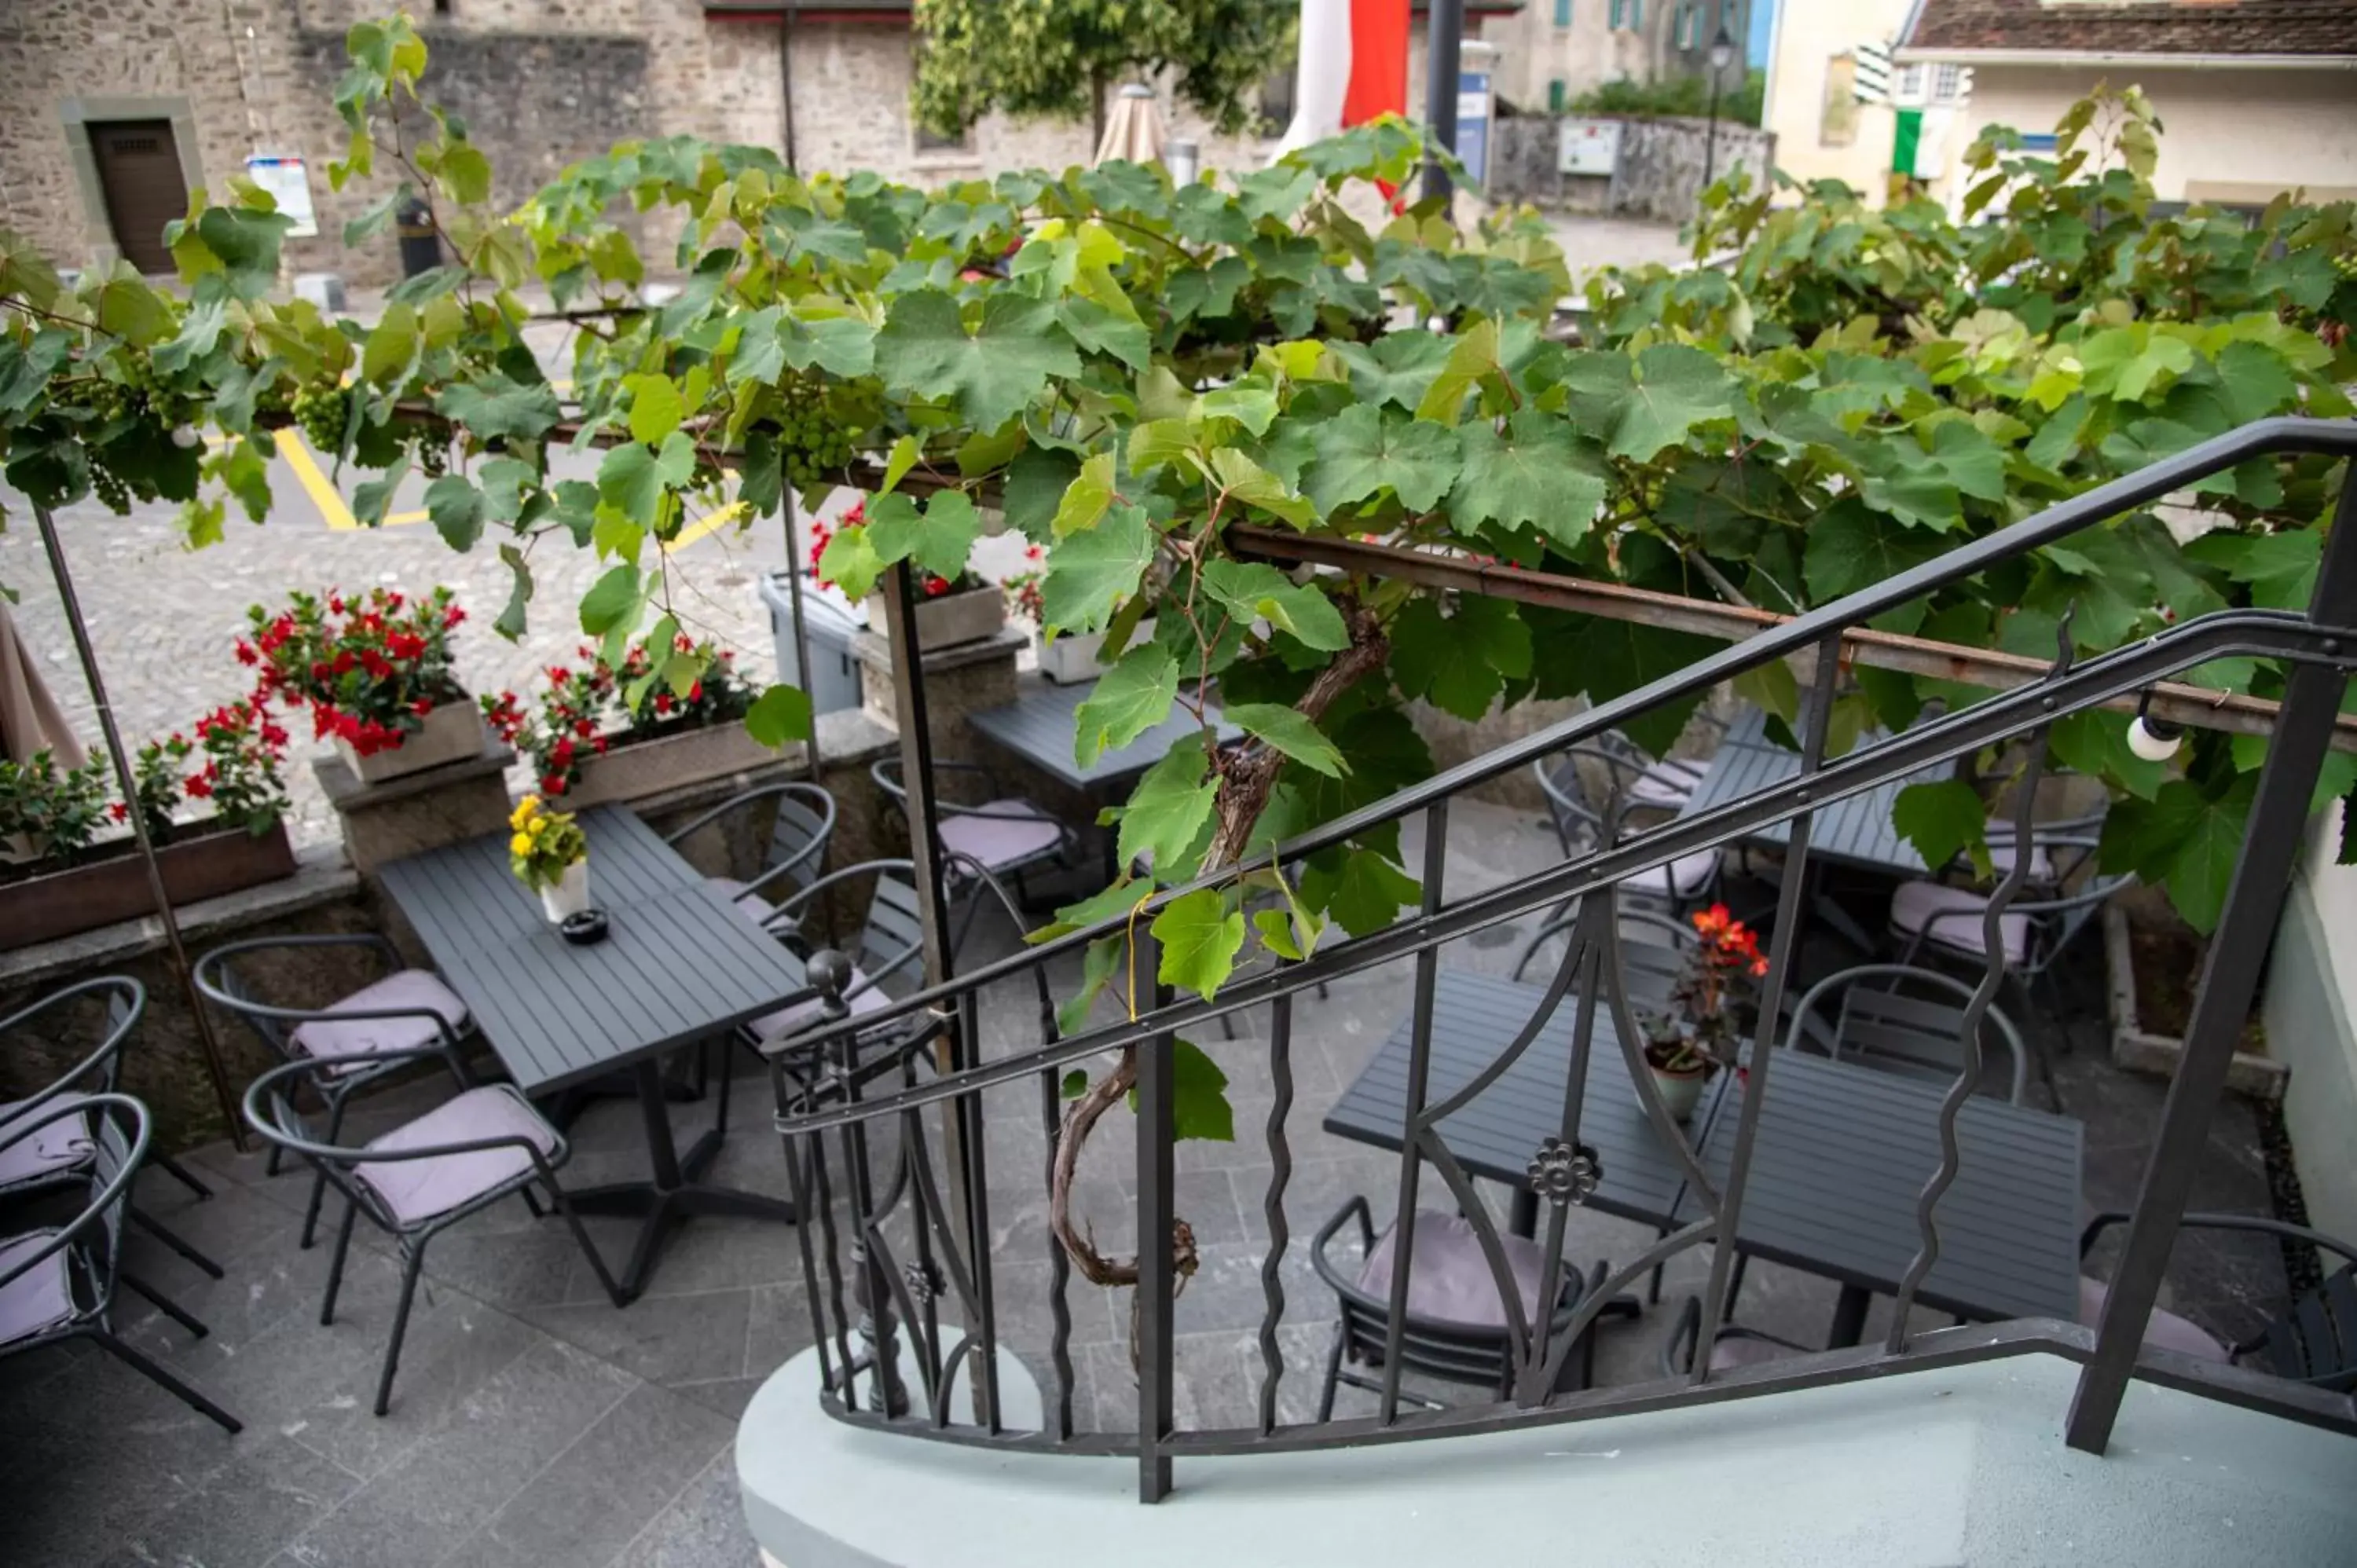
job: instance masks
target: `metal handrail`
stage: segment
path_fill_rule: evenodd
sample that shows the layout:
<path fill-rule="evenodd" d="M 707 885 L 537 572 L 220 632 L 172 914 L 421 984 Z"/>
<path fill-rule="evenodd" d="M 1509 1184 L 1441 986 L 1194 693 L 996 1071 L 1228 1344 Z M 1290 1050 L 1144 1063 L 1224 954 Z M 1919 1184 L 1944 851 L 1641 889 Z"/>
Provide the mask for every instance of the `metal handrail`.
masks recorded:
<path fill-rule="evenodd" d="M 1912 1368 L 2046 1351 L 2085 1367 L 2068 1431 L 2073 1446 L 2101 1452 L 2130 1376 L 2152 1377 L 2304 1420 L 2357 1431 L 2352 1412 L 2239 1384 L 2217 1387 L 2139 1358 L 2141 1334 L 2284 886 L 2357 647 L 2357 489 L 2345 484 L 2308 611 L 2220 610 L 2083 661 L 2064 641 L 2047 674 L 1828 761 L 1825 735 L 1847 627 L 2257 455 L 2309 452 L 2357 459 L 2357 423 L 2281 419 L 2245 427 L 2096 489 L 1186 886 L 1155 895 L 1144 908 L 1284 864 L 1420 812 L 1425 828 L 1422 905 L 1381 930 L 1339 941 L 1301 961 L 1235 974 L 1212 1000 L 1157 995 L 1135 1015 L 1060 1038 L 1043 999 L 1039 1046 L 979 1062 L 977 1008 L 987 987 L 1017 975 L 1041 985 L 1049 964 L 1107 935 L 1146 935 L 1144 909 L 1071 933 L 802 1037 L 813 1050 L 894 1028 L 939 1045 L 934 1061 L 904 1051 L 899 1087 L 869 1099 L 848 1070 L 840 1103 L 780 1109 L 797 1197 L 814 1209 L 825 1245 L 804 1258 L 828 1411 L 841 1420 L 952 1443 L 1135 1458 L 1146 1501 L 1168 1492 L 1173 1455 L 1277 1451 L 1501 1430 L 1846 1381 Z M 1813 819 L 1822 808 L 2004 740 L 2029 743 L 2011 826 L 2024 838 L 2054 722 L 2147 688 L 2160 677 L 2229 654 L 2280 660 L 2290 673 L 2245 841 L 2100 1333 L 2045 1322 L 1911 1336 L 1907 1311 L 1941 1255 L 1938 1210 L 1963 1161 L 1957 1120 L 1978 1073 L 1978 1028 L 2006 972 L 1995 924 L 2017 903 L 2029 861 L 2020 855 L 1984 910 L 1986 965 L 1964 1015 L 1965 1067 L 1938 1107 L 1939 1165 L 1914 1204 L 1918 1249 L 1901 1281 L 1887 1342 L 1781 1367 L 1714 1375 L 1701 1356 L 1684 1385 L 1554 1394 L 1555 1377 L 1613 1294 L 1682 1250 L 1717 1242 L 1696 1341 L 1714 1339 L 1733 1294 L 1730 1263 L 1773 1052 L 1754 1053 L 1724 1176 L 1687 1188 L 1701 1211 L 1596 1285 L 1566 1321 L 1507 1313 L 1512 1397 L 1469 1412 L 1404 1412 L 1397 1376 L 1419 1173 L 1429 1166 L 1469 1219 L 1501 1300 L 1520 1303 L 1495 1227 L 1437 1126 L 1473 1090 L 1427 1099 L 1437 949 L 1447 941 L 1547 907 L 1577 904 L 1569 943 L 1536 1012 L 1476 1079 L 1494 1082 L 1531 1047 L 1560 1004 L 1576 1012 L 1560 1127 L 1532 1160 L 1535 1189 L 1544 1155 L 1572 1174 L 1596 1019 L 1608 1015 L 1648 1120 L 1665 1138 L 1678 1135 L 1642 1065 L 1617 948 L 1616 889 L 1675 859 L 1788 822 L 1785 875 L 1760 1015 L 1776 1018 L 1795 961 Z M 1275 1420 L 1289 1146 L 1291 998 L 1308 988 L 1407 957 L 1415 961 L 1386 1367 L 1377 1417 L 1285 1427 Z M 1135 1067 L 1137 1169 L 1133 1356 L 1140 1375 L 1138 1425 L 1131 1434 L 1073 1432 L 1065 1251 L 1049 1237 L 1051 1359 L 1060 1393 L 1042 1434 L 1005 1433 L 979 1386 L 974 1423 L 950 1420 L 950 1393 L 962 1371 L 980 1384 L 994 1363 L 995 1240 L 983 1167 L 982 1092 L 1028 1078 L 1039 1087 L 1050 1188 L 1056 1181 L 1060 1069 L 1118 1050 Z M 1447 903 L 1448 803 L 1458 793 L 1775 659 L 1817 653 L 1797 775 Z M 1172 1039 L 1189 1024 L 1263 1006 L 1271 1008 L 1268 1230 L 1258 1427 L 1181 1433 L 1172 1421 L 1172 1299 L 1193 1254 L 1172 1208 Z M 851 1286 L 868 1353 L 854 1355 L 824 1161 L 807 1157 L 837 1133 L 849 1176 Z M 912 626 L 895 620 L 897 700 L 910 733 L 926 734 Z M 1566 1207 L 1581 1201 L 1576 1172 L 1550 1191 L 1543 1278 L 1562 1266 Z M 952 1201 L 936 1187 L 920 1110 L 942 1103 Z M 871 1179 L 866 1133 L 890 1119 L 898 1134 L 889 1180 Z M 892 1348 L 896 1319 L 908 1325 L 925 1409 L 914 1409 Z M 935 819 L 929 790 L 909 796 L 913 837 Z M 936 1310 L 944 1283 L 962 1303 L 957 1329 Z M 904 1233 L 919 1251 L 904 1270 L 892 1249 Z M 913 1230 L 887 1226 L 905 1200 Z"/>

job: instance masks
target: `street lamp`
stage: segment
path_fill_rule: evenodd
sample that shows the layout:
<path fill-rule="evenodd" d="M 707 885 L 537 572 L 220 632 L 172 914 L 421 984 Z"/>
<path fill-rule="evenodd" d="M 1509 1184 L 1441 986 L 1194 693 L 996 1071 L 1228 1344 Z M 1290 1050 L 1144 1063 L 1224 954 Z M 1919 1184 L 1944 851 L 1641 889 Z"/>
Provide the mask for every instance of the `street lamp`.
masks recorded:
<path fill-rule="evenodd" d="M 1706 53 L 1710 73 L 1710 89 L 1705 165 L 1702 186 L 1706 192 L 1713 183 L 1715 172 L 1716 133 L 1723 72 L 1735 58 L 1736 47 L 1723 18 Z"/>

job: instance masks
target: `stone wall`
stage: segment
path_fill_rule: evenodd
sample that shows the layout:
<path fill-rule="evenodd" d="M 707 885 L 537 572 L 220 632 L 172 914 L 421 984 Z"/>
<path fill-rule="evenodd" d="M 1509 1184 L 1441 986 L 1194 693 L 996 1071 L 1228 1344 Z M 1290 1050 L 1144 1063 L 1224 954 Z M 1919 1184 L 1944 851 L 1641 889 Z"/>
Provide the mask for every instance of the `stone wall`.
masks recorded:
<path fill-rule="evenodd" d="M 1668 222 L 1683 222 L 1694 215 L 1700 197 L 1706 147 L 1714 134 L 1708 120 L 1684 118 L 1624 118 L 1620 165 L 1614 177 L 1566 176 L 1558 172 L 1561 120 L 1551 116 L 1521 116 L 1499 122 L 1488 192 L 1494 198 L 1581 212 L 1619 213 Z M 1750 169 L 1756 186 L 1773 161 L 1775 138 L 1770 133 L 1721 120 L 1715 130 L 1714 178 L 1723 177 L 1739 165 Z"/>

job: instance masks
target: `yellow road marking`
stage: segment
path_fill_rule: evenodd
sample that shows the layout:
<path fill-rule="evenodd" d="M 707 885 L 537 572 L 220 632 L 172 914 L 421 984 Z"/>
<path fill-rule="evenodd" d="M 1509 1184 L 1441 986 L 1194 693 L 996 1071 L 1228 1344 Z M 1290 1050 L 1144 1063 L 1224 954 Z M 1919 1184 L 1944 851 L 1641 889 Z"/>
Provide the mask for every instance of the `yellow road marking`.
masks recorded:
<path fill-rule="evenodd" d="M 305 442 L 299 436 L 278 443 L 282 454 L 331 531 L 350 531 L 359 526 L 346 501 L 317 464 Z"/>
<path fill-rule="evenodd" d="M 720 529 L 737 522 L 747 510 L 743 501 L 734 501 L 685 527 L 664 549 L 665 554 L 675 554 Z"/>

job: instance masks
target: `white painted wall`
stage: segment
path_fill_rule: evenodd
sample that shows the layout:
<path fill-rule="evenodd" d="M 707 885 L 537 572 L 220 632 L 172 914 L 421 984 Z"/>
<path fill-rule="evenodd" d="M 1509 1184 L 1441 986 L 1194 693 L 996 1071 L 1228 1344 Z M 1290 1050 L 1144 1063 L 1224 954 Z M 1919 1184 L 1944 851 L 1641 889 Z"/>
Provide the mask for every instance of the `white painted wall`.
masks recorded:
<path fill-rule="evenodd" d="M 1782 0 L 1776 17 L 1764 114 L 1765 127 L 1777 135 L 1776 165 L 1804 184 L 1822 178 L 1839 178 L 1880 204 L 1894 146 L 1894 111 L 1889 105 L 1858 104 L 1856 137 L 1846 145 L 1827 145 L 1823 140 L 1823 111 L 1831 60 L 1863 41 L 1893 38 L 1905 23 L 1912 0 Z"/>
<path fill-rule="evenodd" d="M 1939 194 L 1953 194 L 1958 159 L 1984 125 L 2005 124 L 2027 133 L 2049 132 L 2069 105 L 2104 81 L 2141 86 L 2163 124 L 2155 193 L 2163 200 L 2231 200 L 2262 203 L 2278 190 L 2301 186 L 2320 200 L 2357 198 L 2357 69 L 2287 70 L 2133 65 L 2100 70 L 2092 66 L 1975 65 L 1972 96 L 1950 141 L 1950 174 Z"/>
<path fill-rule="evenodd" d="M 2311 822 L 2309 846 L 2286 902 L 2268 970 L 2263 1001 L 2269 1054 L 2291 1068 L 2283 1111 L 2311 1221 L 2317 1228 L 2343 1240 L 2357 1240 L 2357 1037 L 2351 1026 L 2357 1017 L 2357 867 L 2336 865 L 2342 806 L 2337 802 Z"/>

